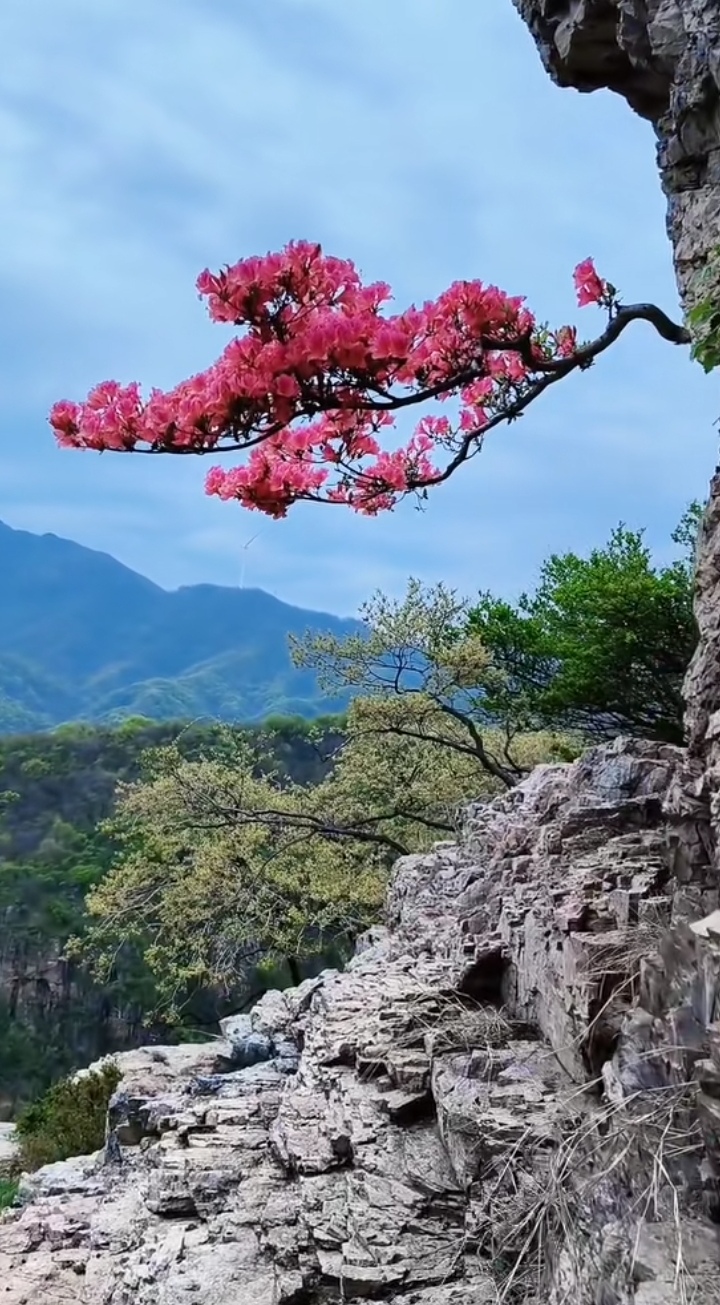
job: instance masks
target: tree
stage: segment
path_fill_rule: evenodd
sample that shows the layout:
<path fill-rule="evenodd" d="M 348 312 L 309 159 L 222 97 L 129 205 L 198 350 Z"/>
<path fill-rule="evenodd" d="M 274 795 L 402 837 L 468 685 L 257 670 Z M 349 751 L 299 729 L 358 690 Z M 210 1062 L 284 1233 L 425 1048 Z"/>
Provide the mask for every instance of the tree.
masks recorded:
<path fill-rule="evenodd" d="M 284 964 L 297 983 L 303 962 L 331 948 L 346 955 L 358 933 L 379 917 L 389 870 L 397 857 L 456 833 L 458 808 L 468 801 L 497 794 L 503 784 L 465 744 L 462 720 L 430 707 L 426 696 L 381 694 L 354 701 L 348 714 L 345 737 L 331 760 L 330 775 L 318 784 L 298 785 L 282 774 L 268 775 L 261 745 L 232 732 L 204 758 L 185 759 L 175 747 L 159 749 L 149 757 L 146 779 L 124 787 L 109 829 L 119 849 L 110 873 L 88 896 L 89 928 L 74 950 L 90 959 L 98 977 L 107 980 L 119 950 L 128 945 L 145 957 L 164 1005 L 177 1009 L 196 987 L 219 988 L 239 1000 L 255 967 Z M 549 736 L 516 741 L 518 767 L 557 755 Z"/>
<path fill-rule="evenodd" d="M 485 592 L 468 617 L 467 635 L 480 639 L 500 677 L 501 695 L 489 703 L 490 708 L 511 713 L 527 727 L 577 731 L 595 739 L 608 739 L 621 733 L 683 743 L 682 683 L 697 640 L 693 609 L 693 581 L 696 543 L 701 515 L 700 504 L 692 503 L 671 538 L 684 551 L 681 559 L 665 567 L 655 568 L 642 531 L 632 531 L 621 525 L 613 532 L 607 545 L 584 558 L 572 553 L 551 556 L 543 566 L 535 594 L 522 596 L 515 607 Z"/>
<path fill-rule="evenodd" d="M 600 278 L 589 258 L 577 266 L 574 276 L 579 305 L 598 304 L 609 314 L 605 330 L 591 343 L 579 344 L 575 328 L 542 326 L 520 298 L 478 281 L 455 283 L 435 300 L 390 316 L 382 312 L 391 295 L 386 284 L 363 285 L 353 263 L 324 255 L 320 246 L 301 241 L 263 258 L 248 258 L 215 274 L 206 269 L 196 281 L 212 320 L 242 328 L 213 366 L 166 393 L 155 389 L 145 402 L 136 383 L 123 386 L 111 380 L 95 387 L 84 404 L 62 400 L 53 407 L 49 421 L 61 446 L 154 454 L 248 454 L 245 465 L 227 471 L 215 466 L 207 475 L 206 491 L 280 518 L 300 499 L 344 504 L 370 515 L 391 507 L 406 494 L 425 495 L 428 488 L 445 480 L 479 451 L 486 435 L 499 424 L 517 419 L 543 392 L 574 371 L 588 368 L 634 320 L 646 320 L 670 343 L 688 344 L 690 335 L 652 304 L 621 306 L 615 288 Z M 423 415 L 406 447 L 384 449 L 379 441 L 403 409 L 451 398 L 459 408 L 454 424 L 446 415 Z"/>
<path fill-rule="evenodd" d="M 469 627 L 470 603 L 443 585 L 426 587 L 412 578 L 403 600 L 391 600 L 379 593 L 360 609 L 365 631 L 344 638 L 329 634 L 311 634 L 302 639 L 290 636 L 294 663 L 316 671 L 321 688 L 332 695 L 349 689 L 362 699 L 355 709 L 353 742 L 370 738 L 387 749 L 396 738 L 434 749 L 434 755 L 452 754 L 485 790 L 487 777 L 495 782 L 495 789 L 514 786 L 539 760 L 569 755 L 573 742 L 548 735 L 531 734 L 513 696 L 507 694 L 505 668 L 497 664 L 483 637 Z"/>
<path fill-rule="evenodd" d="M 129 944 L 140 951 L 157 980 L 160 997 L 171 1009 L 199 985 L 237 991 L 258 963 L 287 962 L 296 981 L 302 959 L 322 952 L 328 941 L 343 947 L 376 916 L 381 904 L 391 838 L 374 835 L 372 824 L 349 831 L 340 811 L 329 820 L 323 816 L 323 785 L 305 787 L 258 776 L 258 746 L 229 729 L 214 756 L 187 760 L 174 745 L 148 754 L 146 779 L 121 787 L 116 813 L 106 826 L 119 850 L 108 876 L 88 895 L 89 929 L 73 950 L 90 958 L 100 978 L 110 975 L 119 948 Z"/>

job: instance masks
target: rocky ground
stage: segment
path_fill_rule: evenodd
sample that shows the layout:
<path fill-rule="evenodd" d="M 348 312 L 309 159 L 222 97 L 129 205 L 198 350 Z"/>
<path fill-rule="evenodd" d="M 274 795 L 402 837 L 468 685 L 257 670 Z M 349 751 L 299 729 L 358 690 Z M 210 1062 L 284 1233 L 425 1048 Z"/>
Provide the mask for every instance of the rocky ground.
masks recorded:
<path fill-rule="evenodd" d="M 585 1305 L 706 1305 L 720 1298 L 720 1047 L 720 938 L 706 922 L 668 924 L 671 911 L 663 804 L 682 758 L 675 748 L 618 742 L 568 766 L 543 767 L 511 795 L 469 813 L 462 841 L 398 863 L 388 902 L 387 927 L 366 938 L 347 973 L 329 972 L 291 992 L 267 994 L 249 1015 L 225 1021 L 223 1041 L 198 1047 L 151 1048 L 122 1055 L 124 1079 L 110 1109 L 107 1146 L 102 1154 L 49 1167 L 22 1182 L 22 1205 L 0 1221 L 0 1301 L 13 1305 L 307 1305 L 374 1298 L 405 1305 L 475 1305 L 498 1301 Z"/>

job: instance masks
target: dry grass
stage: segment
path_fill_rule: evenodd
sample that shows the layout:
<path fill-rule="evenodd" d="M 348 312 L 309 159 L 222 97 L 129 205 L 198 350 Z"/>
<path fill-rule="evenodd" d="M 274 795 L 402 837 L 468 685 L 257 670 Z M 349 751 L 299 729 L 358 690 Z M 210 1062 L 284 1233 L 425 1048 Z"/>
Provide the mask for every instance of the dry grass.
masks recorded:
<path fill-rule="evenodd" d="M 661 1222 L 673 1225 L 675 1241 L 675 1287 L 678 1305 L 691 1305 L 696 1286 L 685 1262 L 682 1231 L 683 1167 L 688 1158 L 702 1153 L 702 1139 L 698 1122 L 691 1117 L 696 1084 L 691 1083 L 639 1092 L 619 1103 L 608 1102 L 589 1112 L 582 1108 L 580 1088 L 558 1121 L 555 1148 L 538 1153 L 531 1127 L 519 1139 L 485 1196 L 492 1239 L 491 1255 L 498 1280 L 498 1305 L 518 1305 L 522 1302 L 545 1299 L 551 1274 L 556 1280 L 563 1261 L 570 1280 L 587 1277 L 591 1227 L 621 1216 L 624 1228 L 635 1231 L 634 1245 L 624 1256 L 619 1252 L 618 1272 L 627 1279 L 631 1277 L 643 1224 Z M 635 1188 L 635 1193 L 618 1209 L 618 1194 Z"/>
<path fill-rule="evenodd" d="M 696 1082 L 664 1082 L 615 1100 L 592 1098 L 605 1087 L 601 1079 L 570 1091 L 559 1105 L 551 1140 L 538 1141 L 536 1120 L 529 1124 L 490 1179 L 484 1180 L 477 1226 L 466 1229 L 464 1254 L 472 1244 L 492 1268 L 497 1285 L 497 1305 L 546 1305 L 551 1281 L 556 1305 L 577 1305 L 577 1282 L 588 1279 L 590 1265 L 619 1283 L 632 1281 L 643 1226 L 660 1223 L 673 1232 L 674 1292 L 678 1305 L 692 1305 L 702 1287 L 688 1267 L 683 1240 L 683 1212 L 687 1205 L 686 1173 L 689 1165 L 696 1169 L 704 1145 L 694 1105 Z M 625 929 L 614 930 L 588 954 L 584 976 L 598 992 L 598 1009 L 576 1040 L 576 1049 L 617 1006 L 630 1008 L 637 999 L 642 963 L 657 952 L 668 925 L 665 901 L 643 903 L 641 920 Z M 415 1000 L 405 1045 L 424 1046 L 432 1052 L 505 1048 L 523 1034 L 505 1011 L 472 1003 L 457 993 L 428 992 Z M 614 1252 L 606 1245 L 601 1268 L 597 1228 L 619 1218 L 619 1235 Z M 662 1053 L 654 1048 L 638 1058 L 655 1062 Z M 608 1280 L 608 1300 L 615 1299 Z M 551 1048 L 545 1054 L 557 1063 Z"/>
<path fill-rule="evenodd" d="M 430 991 L 418 995 L 411 1005 L 412 1031 L 408 1030 L 408 1036 L 423 1044 L 432 1054 L 506 1047 L 517 1034 L 517 1026 L 504 1011 L 493 1006 L 476 1002 L 456 992 L 440 993 Z"/>

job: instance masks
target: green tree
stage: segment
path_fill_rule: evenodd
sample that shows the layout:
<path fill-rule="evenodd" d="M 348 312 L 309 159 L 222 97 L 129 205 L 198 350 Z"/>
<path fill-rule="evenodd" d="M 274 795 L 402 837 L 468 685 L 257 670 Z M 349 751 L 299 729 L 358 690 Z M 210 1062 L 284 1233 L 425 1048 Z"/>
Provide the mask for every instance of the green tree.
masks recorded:
<path fill-rule="evenodd" d="M 339 815 L 330 828 L 322 810 L 323 785 L 303 787 L 285 779 L 258 777 L 258 747 L 236 733 L 228 732 L 218 758 L 188 760 L 174 747 L 157 750 L 149 760 L 147 779 L 124 787 L 108 830 L 118 843 L 119 853 L 109 874 L 88 896 L 90 928 L 78 946 L 105 980 L 113 969 L 119 945 L 138 947 L 157 980 L 160 999 L 174 1009 L 198 984 L 228 990 L 241 990 L 258 964 L 287 963 L 295 980 L 302 960 L 322 952 L 328 943 L 348 942 L 377 915 L 382 897 L 388 842 L 359 829 L 352 839 L 345 833 Z"/>
<path fill-rule="evenodd" d="M 124 787 L 108 830 L 118 842 L 118 855 L 109 873 L 88 896 L 89 928 L 78 946 L 103 980 L 108 980 L 120 949 L 127 945 L 143 954 L 165 1006 L 178 1011 L 187 995 L 201 985 L 242 996 L 258 966 L 285 965 L 296 983 L 304 964 L 332 949 L 342 958 L 359 932 L 379 917 L 389 870 L 397 856 L 422 849 L 456 832 L 458 807 L 470 799 L 496 794 L 504 785 L 465 743 L 464 724 L 452 715 L 438 712 L 424 695 L 357 698 L 347 716 L 345 737 L 330 760 L 328 776 L 317 784 L 296 784 L 282 772 L 268 773 L 260 741 L 229 732 L 218 750 L 202 759 L 183 757 L 176 747 L 159 749 L 149 758 L 146 779 Z M 555 755 L 550 735 L 515 740 L 514 763 L 526 769 Z"/>
<path fill-rule="evenodd" d="M 309 634 L 304 639 L 291 638 L 292 656 L 298 665 L 314 670 L 323 689 L 331 694 L 349 690 L 367 701 L 359 714 L 356 706 L 352 736 L 354 748 L 362 737 L 371 738 L 375 749 L 392 747 L 392 740 L 402 740 L 429 749 L 429 771 L 448 768 L 450 755 L 479 793 L 515 785 L 539 760 L 566 759 L 576 751 L 576 741 L 547 731 L 530 730 L 514 695 L 508 692 L 507 670 L 496 661 L 481 632 L 472 629 L 470 604 L 444 585 L 428 587 L 411 578 L 404 598 L 395 601 L 378 592 L 360 611 L 366 631 L 343 637 L 330 634 Z M 464 779 L 458 790 L 458 798 L 467 791 Z"/>
<path fill-rule="evenodd" d="M 500 716 L 509 713 L 526 727 L 576 731 L 597 740 L 626 734 L 683 743 L 682 682 L 698 638 L 693 613 L 693 583 L 696 541 L 702 513 L 699 504 L 692 503 L 672 536 L 683 555 L 670 565 L 655 567 L 642 531 L 632 531 L 621 525 L 613 532 L 607 545 L 584 558 L 572 553 L 551 556 L 543 565 L 535 593 L 523 595 L 515 606 L 484 593 L 468 617 L 467 634 L 480 638 L 500 676 L 500 692 L 488 696 L 488 708 Z"/>

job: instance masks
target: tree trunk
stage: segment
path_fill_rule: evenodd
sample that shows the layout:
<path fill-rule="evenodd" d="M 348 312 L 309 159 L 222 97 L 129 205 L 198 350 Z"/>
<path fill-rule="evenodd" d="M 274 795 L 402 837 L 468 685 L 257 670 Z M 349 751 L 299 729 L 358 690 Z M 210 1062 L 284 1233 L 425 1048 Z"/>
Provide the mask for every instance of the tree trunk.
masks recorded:
<path fill-rule="evenodd" d="M 605 87 L 623 96 L 631 108 L 651 123 L 656 133 L 658 166 L 668 203 L 668 227 L 680 296 L 685 308 L 692 303 L 694 278 L 720 243 L 720 8 L 717 0 L 514 0 L 515 6 L 532 33 L 547 71 L 559 85 L 586 92 Z M 669 833 L 675 873 L 687 892 L 689 906 L 715 909 L 720 885 L 720 515 L 720 466 L 712 478 L 698 557 L 695 607 L 700 639 L 685 682 L 687 761 L 668 801 Z"/>

